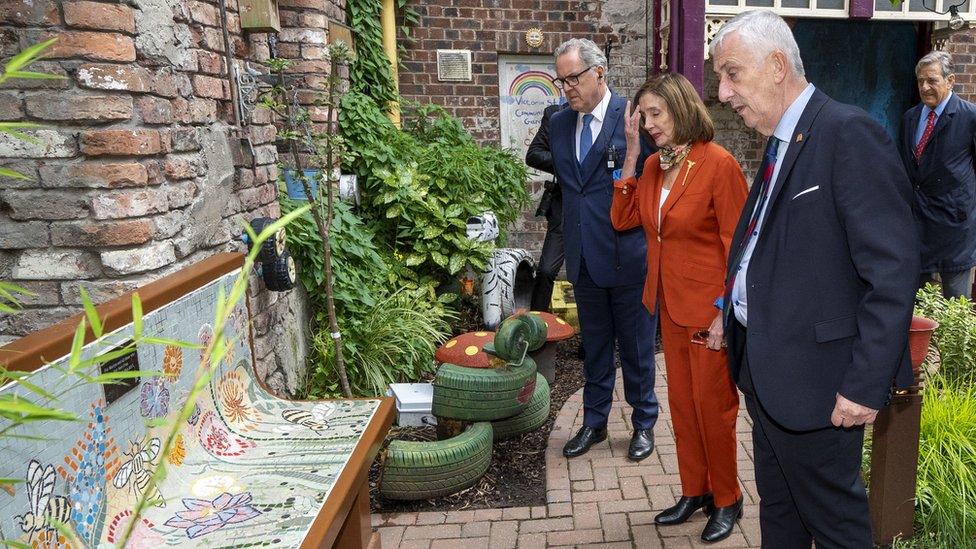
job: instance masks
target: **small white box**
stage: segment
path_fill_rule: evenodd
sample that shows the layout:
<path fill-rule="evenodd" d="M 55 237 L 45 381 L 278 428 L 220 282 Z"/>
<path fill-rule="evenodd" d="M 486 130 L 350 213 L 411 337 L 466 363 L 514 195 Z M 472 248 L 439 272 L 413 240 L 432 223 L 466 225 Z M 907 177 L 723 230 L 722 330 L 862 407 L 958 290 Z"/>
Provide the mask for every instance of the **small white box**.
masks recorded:
<path fill-rule="evenodd" d="M 431 414 L 433 391 L 433 386 L 428 383 L 392 383 L 386 395 L 395 397 L 398 415 L 397 424 L 401 426 L 414 426 L 419 427 L 429 425 L 436 425 L 436 418 Z"/>

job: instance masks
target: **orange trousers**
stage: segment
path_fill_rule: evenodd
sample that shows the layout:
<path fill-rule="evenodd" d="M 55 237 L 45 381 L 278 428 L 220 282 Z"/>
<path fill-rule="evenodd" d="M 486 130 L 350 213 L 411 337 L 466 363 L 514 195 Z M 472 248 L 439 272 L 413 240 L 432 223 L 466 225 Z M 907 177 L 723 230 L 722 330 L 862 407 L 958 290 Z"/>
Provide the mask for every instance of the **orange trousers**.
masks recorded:
<path fill-rule="evenodd" d="M 722 507 L 734 504 L 741 494 L 737 477 L 737 447 L 735 427 L 739 403 L 738 395 L 728 369 L 726 350 L 714 351 L 704 346 L 691 343 L 692 336 L 697 331 L 708 327 L 686 327 L 677 325 L 669 316 L 664 297 L 659 295 L 660 321 L 666 367 L 668 400 L 675 439 L 679 472 L 684 496 L 697 496 L 712 491 L 716 506 Z"/>

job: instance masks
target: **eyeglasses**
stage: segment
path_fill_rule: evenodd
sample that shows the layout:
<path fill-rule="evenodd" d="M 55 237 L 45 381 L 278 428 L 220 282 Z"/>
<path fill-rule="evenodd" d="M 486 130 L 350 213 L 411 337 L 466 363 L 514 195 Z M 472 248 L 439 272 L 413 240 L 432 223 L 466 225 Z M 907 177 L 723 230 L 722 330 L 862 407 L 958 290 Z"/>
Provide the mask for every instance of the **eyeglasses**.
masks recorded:
<path fill-rule="evenodd" d="M 574 87 L 578 85 L 580 80 L 580 77 L 598 65 L 592 65 L 577 73 L 569 75 L 563 78 L 556 78 L 552 80 L 553 84 L 560 90 L 564 90 L 567 85 Z"/>

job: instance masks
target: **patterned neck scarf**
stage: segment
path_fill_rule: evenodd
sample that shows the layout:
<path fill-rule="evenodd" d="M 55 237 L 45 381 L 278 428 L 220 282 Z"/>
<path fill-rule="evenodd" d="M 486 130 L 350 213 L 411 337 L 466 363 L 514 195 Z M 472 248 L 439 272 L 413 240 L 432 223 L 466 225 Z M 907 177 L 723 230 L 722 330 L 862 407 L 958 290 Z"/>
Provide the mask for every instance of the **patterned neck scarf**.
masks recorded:
<path fill-rule="evenodd" d="M 690 143 L 682 146 L 673 148 L 665 147 L 660 149 L 660 166 L 662 170 L 666 171 L 672 167 L 681 164 L 691 150 Z"/>

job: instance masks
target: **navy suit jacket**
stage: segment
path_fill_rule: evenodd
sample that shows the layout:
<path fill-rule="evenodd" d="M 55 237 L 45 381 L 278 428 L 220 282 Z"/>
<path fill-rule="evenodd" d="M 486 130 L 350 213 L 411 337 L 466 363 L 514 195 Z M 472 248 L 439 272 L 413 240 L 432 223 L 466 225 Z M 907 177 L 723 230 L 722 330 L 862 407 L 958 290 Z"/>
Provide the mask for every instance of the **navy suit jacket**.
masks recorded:
<path fill-rule="evenodd" d="M 861 109 L 837 102 L 817 90 L 801 115 L 770 196 L 768 209 L 747 271 L 748 323 L 745 351 L 757 398 L 770 416 L 786 428 L 802 431 L 828 427 L 837 392 L 857 403 L 879 410 L 886 404 L 893 380 L 901 387 L 912 383 L 907 340 L 919 270 L 919 249 L 911 211 L 912 190 L 895 145 L 882 126 Z M 757 199 L 759 185 L 753 185 L 733 239 L 732 250 L 737 250 Z M 728 331 L 732 374 L 736 380 L 743 361 L 741 330 Z"/>
<path fill-rule="evenodd" d="M 561 187 L 563 199 L 563 233 L 568 280 L 576 284 L 579 278 L 581 258 L 585 256 L 588 273 L 597 286 L 607 288 L 643 283 L 646 275 L 646 241 L 641 227 L 618 233 L 612 226 L 609 215 L 613 192 L 611 169 L 607 169 L 608 149 L 611 145 L 616 149 L 618 169 L 622 165 L 626 151 L 626 139 L 624 131 L 626 100 L 613 93 L 610 100 L 602 128 L 587 155 L 580 164 L 576 159 L 575 134 L 578 112 L 568 108 L 559 111 L 552 115 L 550 126 L 550 143 L 556 178 Z M 637 165 L 640 171 L 651 150 L 642 140 L 642 153 Z"/>
<path fill-rule="evenodd" d="M 919 163 L 914 158 L 915 140 L 922 104 L 917 105 L 905 113 L 902 123 L 901 154 L 903 163 L 915 190 L 915 215 L 922 247 L 922 272 L 950 272 L 964 270 L 976 264 L 976 173 L 974 169 L 974 139 L 976 135 L 976 106 L 952 94 L 939 118 Z"/>

